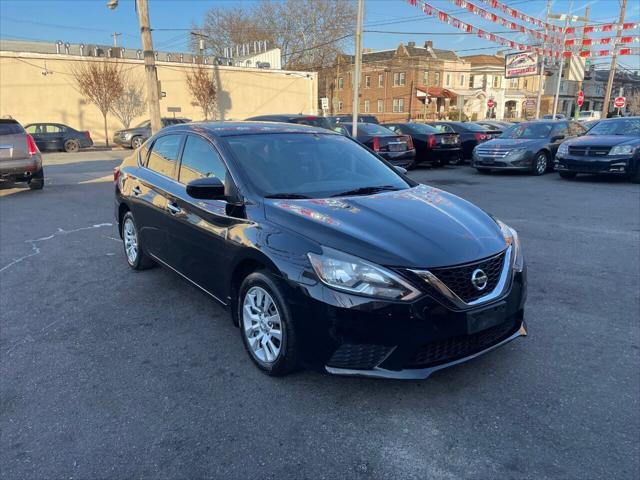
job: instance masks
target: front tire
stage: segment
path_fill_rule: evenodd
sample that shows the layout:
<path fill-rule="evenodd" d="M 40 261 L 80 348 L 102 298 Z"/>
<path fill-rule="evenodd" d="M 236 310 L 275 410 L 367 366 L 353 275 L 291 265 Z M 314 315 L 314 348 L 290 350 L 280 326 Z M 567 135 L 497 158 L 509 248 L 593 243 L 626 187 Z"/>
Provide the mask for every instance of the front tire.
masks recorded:
<path fill-rule="evenodd" d="M 131 141 L 131 147 L 132 149 L 136 149 L 140 147 L 144 142 L 143 138 L 140 136 L 134 136 Z"/>
<path fill-rule="evenodd" d="M 244 346 L 255 365 L 265 373 L 271 376 L 283 376 L 293 371 L 298 365 L 299 352 L 292 317 L 284 295 L 275 278 L 263 271 L 252 273 L 246 277 L 240 288 L 236 307 L 239 320 L 240 332 Z"/>
<path fill-rule="evenodd" d="M 148 269 L 154 266 L 153 260 L 145 254 L 140 238 L 139 231 L 133 215 L 129 210 L 123 217 L 122 222 L 122 236 L 124 249 L 127 262 L 132 269 L 137 270 L 143 270 Z"/>
<path fill-rule="evenodd" d="M 543 151 L 539 151 L 536 155 L 533 160 L 532 173 L 534 175 L 539 176 L 543 175 L 547 171 L 549 164 L 549 156 Z"/>
<path fill-rule="evenodd" d="M 80 149 L 80 145 L 78 141 L 73 139 L 69 139 L 71 140 L 67 140 L 64 144 L 64 148 L 65 152 L 72 153 L 78 152 Z"/>

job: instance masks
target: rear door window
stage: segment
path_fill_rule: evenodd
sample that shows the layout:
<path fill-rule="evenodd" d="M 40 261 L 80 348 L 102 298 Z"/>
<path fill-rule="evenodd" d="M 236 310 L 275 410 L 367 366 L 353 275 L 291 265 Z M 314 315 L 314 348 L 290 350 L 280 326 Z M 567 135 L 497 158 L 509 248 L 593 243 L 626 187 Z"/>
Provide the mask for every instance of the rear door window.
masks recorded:
<path fill-rule="evenodd" d="M 173 177 L 183 135 L 166 135 L 156 139 L 152 147 L 147 164 L 147 168 L 158 173 L 168 177 Z"/>
<path fill-rule="evenodd" d="M 210 143 L 200 137 L 193 135 L 189 135 L 186 140 L 179 171 L 179 181 L 185 185 L 195 179 L 216 177 L 220 179 L 224 185 L 226 174 L 226 168 L 220 156 Z"/>

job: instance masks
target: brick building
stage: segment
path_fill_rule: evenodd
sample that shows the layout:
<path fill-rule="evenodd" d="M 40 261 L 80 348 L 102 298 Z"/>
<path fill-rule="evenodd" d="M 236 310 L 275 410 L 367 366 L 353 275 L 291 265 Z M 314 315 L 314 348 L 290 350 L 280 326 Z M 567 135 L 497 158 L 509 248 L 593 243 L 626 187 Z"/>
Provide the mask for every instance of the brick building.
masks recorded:
<path fill-rule="evenodd" d="M 453 51 L 433 48 L 432 42 L 428 41 L 420 48 L 413 42 L 401 44 L 394 50 L 372 51 L 364 51 L 360 92 L 360 113 L 370 113 L 376 115 L 380 121 L 414 120 L 444 118 L 448 116 L 457 118 L 458 98 L 471 94 L 468 88 L 470 77 L 470 64 L 462 59 Z M 334 66 L 319 73 L 319 97 L 329 98 L 329 109 L 326 114 L 352 114 L 354 56 L 340 55 Z"/>

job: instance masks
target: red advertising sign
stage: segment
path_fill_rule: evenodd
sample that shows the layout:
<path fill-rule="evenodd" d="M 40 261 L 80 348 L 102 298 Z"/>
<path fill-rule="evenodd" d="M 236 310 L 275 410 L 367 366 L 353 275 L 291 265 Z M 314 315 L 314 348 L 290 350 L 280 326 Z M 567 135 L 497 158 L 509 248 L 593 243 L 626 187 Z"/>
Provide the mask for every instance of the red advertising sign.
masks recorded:
<path fill-rule="evenodd" d="M 626 101 L 625 97 L 616 97 L 614 101 L 614 106 L 617 108 L 622 108 L 625 106 L 626 102 Z"/>
<path fill-rule="evenodd" d="M 578 92 L 577 99 L 577 105 L 581 108 L 584 102 L 584 93 L 582 90 Z"/>
<path fill-rule="evenodd" d="M 487 107 L 491 109 L 494 108 L 495 104 L 494 100 L 492 99 L 488 99 L 487 102 Z"/>

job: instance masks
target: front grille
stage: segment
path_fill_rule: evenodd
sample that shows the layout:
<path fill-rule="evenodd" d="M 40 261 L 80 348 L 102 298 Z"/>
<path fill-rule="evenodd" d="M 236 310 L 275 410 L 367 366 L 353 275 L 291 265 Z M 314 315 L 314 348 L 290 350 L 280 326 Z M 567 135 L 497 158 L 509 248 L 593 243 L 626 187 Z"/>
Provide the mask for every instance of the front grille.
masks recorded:
<path fill-rule="evenodd" d="M 434 275 L 461 299 L 467 303 L 474 301 L 492 292 L 499 282 L 505 255 L 505 251 L 492 257 L 476 262 L 459 266 L 428 269 Z M 488 279 L 486 287 L 481 291 L 476 288 L 471 281 L 472 275 L 476 269 L 480 269 L 487 275 Z"/>
<path fill-rule="evenodd" d="M 442 340 L 432 342 L 422 346 L 416 353 L 404 368 L 424 368 L 450 362 L 472 355 L 488 348 L 502 341 L 512 335 L 518 327 L 511 320 L 504 323 L 470 335 L 462 335 Z"/>
<path fill-rule="evenodd" d="M 343 344 L 336 350 L 327 364 L 328 366 L 337 368 L 360 369 L 364 370 L 373 368 L 380 364 L 388 355 L 394 347 L 370 344 Z"/>
<path fill-rule="evenodd" d="M 477 155 L 481 157 L 504 158 L 509 154 L 511 150 L 507 149 L 500 148 L 482 147 L 477 147 L 476 150 Z"/>
<path fill-rule="evenodd" d="M 575 146 L 569 146 L 569 154 L 576 156 L 603 156 L 608 155 L 611 147 L 601 146 L 591 146 L 587 147 Z"/>

